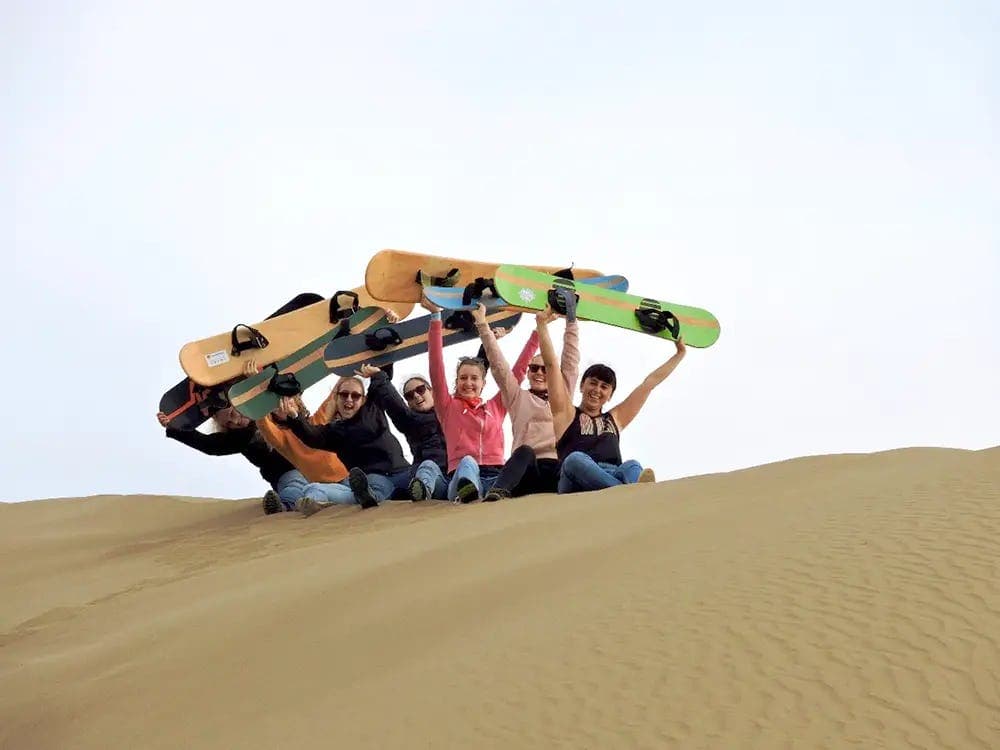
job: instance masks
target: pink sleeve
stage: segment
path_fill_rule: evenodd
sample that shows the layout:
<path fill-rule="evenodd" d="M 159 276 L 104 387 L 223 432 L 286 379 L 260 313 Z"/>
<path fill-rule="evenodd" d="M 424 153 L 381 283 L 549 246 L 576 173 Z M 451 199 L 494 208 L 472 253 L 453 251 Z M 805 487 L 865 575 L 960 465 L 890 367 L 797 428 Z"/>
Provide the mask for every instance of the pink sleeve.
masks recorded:
<path fill-rule="evenodd" d="M 579 348 L 579 327 L 577 321 L 566 322 L 560 367 L 567 390 L 571 397 L 574 392 L 579 372 L 580 353 Z"/>
<path fill-rule="evenodd" d="M 512 404 L 520 389 L 510 370 L 509 365 L 500 348 L 493 332 L 487 325 L 476 326 L 489 363 L 489 370 L 498 386 L 506 405 Z"/>
<path fill-rule="evenodd" d="M 442 320 L 438 317 L 431 319 L 428 332 L 428 353 L 431 384 L 434 391 L 434 407 L 439 419 L 443 419 L 448 407 L 452 400 L 444 369 L 442 331 Z"/>
<path fill-rule="evenodd" d="M 527 371 L 528 365 L 538 350 L 538 335 L 536 330 L 533 330 L 512 369 L 512 376 L 516 384 L 520 384 L 523 380 Z"/>

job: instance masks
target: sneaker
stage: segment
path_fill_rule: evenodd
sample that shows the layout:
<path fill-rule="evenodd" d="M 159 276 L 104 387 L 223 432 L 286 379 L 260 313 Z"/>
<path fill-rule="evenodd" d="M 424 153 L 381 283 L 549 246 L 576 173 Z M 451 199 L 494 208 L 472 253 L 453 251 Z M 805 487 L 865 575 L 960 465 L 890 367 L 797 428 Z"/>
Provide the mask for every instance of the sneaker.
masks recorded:
<path fill-rule="evenodd" d="M 304 517 L 308 517 L 312 515 L 326 507 L 332 504 L 330 503 L 319 501 L 306 497 L 302 497 L 297 502 L 295 507 Z"/>
<path fill-rule="evenodd" d="M 512 494 L 507 490 L 502 488 L 492 487 L 483 498 L 484 502 L 493 502 L 510 498 Z"/>
<path fill-rule="evenodd" d="M 279 495 L 273 490 L 268 490 L 263 497 L 263 510 L 265 515 L 269 515 L 281 512 L 283 510 Z"/>
<path fill-rule="evenodd" d="M 465 504 L 473 502 L 479 499 L 479 492 L 475 483 L 468 479 L 463 478 L 458 481 L 456 492 L 456 502 Z"/>
<path fill-rule="evenodd" d="M 638 478 L 637 483 L 652 483 L 656 482 L 654 470 L 651 468 L 644 468 L 640 474 Z"/>
<path fill-rule="evenodd" d="M 416 502 L 424 500 L 428 498 L 428 494 L 425 486 L 421 480 L 414 478 L 409 484 L 409 494 L 412 501 Z"/>
<path fill-rule="evenodd" d="M 355 467 L 350 470 L 349 475 L 349 485 L 356 498 L 363 509 L 370 509 L 378 506 L 378 502 L 372 494 L 367 476 L 362 469 Z"/>

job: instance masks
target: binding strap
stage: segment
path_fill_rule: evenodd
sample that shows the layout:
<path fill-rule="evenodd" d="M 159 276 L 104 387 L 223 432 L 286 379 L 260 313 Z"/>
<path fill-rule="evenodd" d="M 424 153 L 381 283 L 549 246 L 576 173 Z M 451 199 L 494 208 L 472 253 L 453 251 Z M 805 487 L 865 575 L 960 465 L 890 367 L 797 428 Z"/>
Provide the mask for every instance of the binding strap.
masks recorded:
<path fill-rule="evenodd" d="M 553 282 L 553 286 L 548 290 L 547 297 L 548 304 L 554 312 L 563 315 L 567 315 L 567 309 L 563 296 L 559 294 L 559 290 L 563 289 L 571 291 L 578 304 L 580 295 L 575 292 L 575 285 L 572 280 L 564 277 L 559 277 Z"/>
<path fill-rule="evenodd" d="M 460 330 L 468 332 L 475 330 L 475 322 L 470 312 L 465 310 L 459 310 L 457 311 L 452 311 L 442 322 L 444 328 L 451 330 Z"/>
<path fill-rule="evenodd" d="M 635 315 L 641 328 L 650 333 L 656 334 L 666 330 L 671 334 L 672 338 L 676 340 L 680 334 L 680 324 L 677 318 L 671 311 L 662 309 L 660 303 L 654 300 L 643 299 L 635 310 Z"/>
<path fill-rule="evenodd" d="M 372 333 L 366 334 L 365 339 L 365 343 L 368 348 L 373 351 L 381 351 L 391 346 L 395 346 L 401 344 L 403 340 L 395 329 L 387 326 L 376 330 Z"/>
<path fill-rule="evenodd" d="M 331 324 L 336 323 L 350 317 L 354 313 L 358 311 L 359 307 L 359 299 L 357 294 L 352 291 L 337 291 L 330 297 L 329 314 L 329 320 Z M 351 298 L 351 305 L 346 307 L 338 303 L 338 299 L 342 296 L 346 296 Z"/>
<path fill-rule="evenodd" d="M 482 297 L 487 290 L 494 297 L 499 299 L 500 295 L 496 288 L 492 278 L 477 277 L 473 283 L 467 285 L 463 291 L 462 304 L 464 306 L 471 305 L 474 299 L 478 299 Z"/>
<path fill-rule="evenodd" d="M 269 343 L 266 337 L 258 330 L 244 324 L 238 324 L 232 329 L 231 339 L 232 347 L 231 352 L 232 356 L 239 356 L 243 352 L 252 349 L 263 349 L 267 347 Z M 238 332 L 240 328 L 244 328 L 251 333 L 248 341 L 239 341 Z"/>
<path fill-rule="evenodd" d="M 297 379 L 294 373 L 281 373 L 277 372 L 270 380 L 268 384 L 268 390 L 282 397 L 289 397 L 297 395 L 302 392 L 301 384 Z"/>
<path fill-rule="evenodd" d="M 444 276 L 435 276 L 422 270 L 418 270 L 414 281 L 422 286 L 434 286 L 451 287 L 456 285 L 460 276 L 460 268 L 454 267 L 447 272 Z"/>

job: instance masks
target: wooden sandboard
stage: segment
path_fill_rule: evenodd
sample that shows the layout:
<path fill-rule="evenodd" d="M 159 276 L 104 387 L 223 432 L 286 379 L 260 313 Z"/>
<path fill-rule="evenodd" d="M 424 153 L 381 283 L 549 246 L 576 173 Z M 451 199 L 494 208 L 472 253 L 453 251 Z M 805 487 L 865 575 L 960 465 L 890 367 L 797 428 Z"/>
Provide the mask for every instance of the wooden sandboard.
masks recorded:
<path fill-rule="evenodd" d="M 421 271 L 430 276 L 444 277 L 453 269 L 458 269 L 456 285 L 463 286 L 479 277 L 492 277 L 501 263 L 466 260 L 398 250 L 387 249 L 377 252 L 369 261 L 365 276 L 365 287 L 370 295 L 381 301 L 418 303 L 422 296 L 422 286 L 417 276 Z M 604 275 L 600 272 L 592 269 L 572 268 L 574 277 L 580 279 Z M 564 266 L 530 266 L 536 270 L 551 273 L 561 270 Z"/>
<path fill-rule="evenodd" d="M 232 331 L 186 344 L 181 348 L 179 355 L 181 367 L 191 380 L 201 385 L 212 386 L 242 376 L 245 362 L 252 357 L 258 366 L 263 367 L 286 357 L 308 342 L 335 328 L 336 323 L 330 321 L 330 300 L 323 300 L 295 311 L 250 325 L 266 339 L 267 345 L 262 348 L 253 348 L 233 354 Z M 362 286 L 349 291 L 358 295 L 358 305 L 363 308 L 371 306 L 388 307 L 387 303 L 374 299 Z M 401 319 L 409 315 L 413 308 L 413 303 L 392 303 L 391 308 Z M 236 332 L 239 341 L 244 342 L 251 338 L 250 333 L 244 326 Z M 350 305 L 350 299 L 342 294 L 339 300 L 345 305 Z"/>

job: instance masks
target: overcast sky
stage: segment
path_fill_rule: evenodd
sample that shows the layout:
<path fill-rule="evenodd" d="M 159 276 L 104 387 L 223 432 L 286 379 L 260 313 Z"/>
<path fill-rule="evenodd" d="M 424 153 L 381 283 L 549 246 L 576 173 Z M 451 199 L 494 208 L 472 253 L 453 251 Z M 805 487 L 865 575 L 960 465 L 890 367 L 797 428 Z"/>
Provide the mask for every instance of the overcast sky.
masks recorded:
<path fill-rule="evenodd" d="M 258 318 L 300 291 L 329 292 L 361 283 L 370 254 L 385 246 L 495 261 L 582 265 L 627 276 L 635 293 L 711 309 L 722 323 L 718 344 L 690 354 L 623 435 L 623 450 L 666 478 L 732 469 L 795 456 L 931 445 L 976 448 L 1000 444 L 1000 80 L 1000 6 L 992 2 L 703 3 L 647 2 L 137 3 L 33 2 L 0 5 L 3 269 L 3 384 L 8 406 L 0 468 L 3 501 L 119 492 L 238 498 L 263 494 L 259 473 L 241 457 L 209 458 L 165 438 L 154 417 L 160 395 L 182 377 L 176 354 L 183 344 Z M 602 360 L 618 369 L 621 396 L 673 352 L 671 343 L 587 322 L 582 327 L 583 365 Z M 502 344 L 512 358 L 532 328 L 528 317 Z M 327 379 L 306 395 L 314 407 L 333 386 Z M 398 372 L 426 371 L 425 357 L 398 365 Z M 469 344 L 446 349 L 446 361 L 476 349 Z"/>

